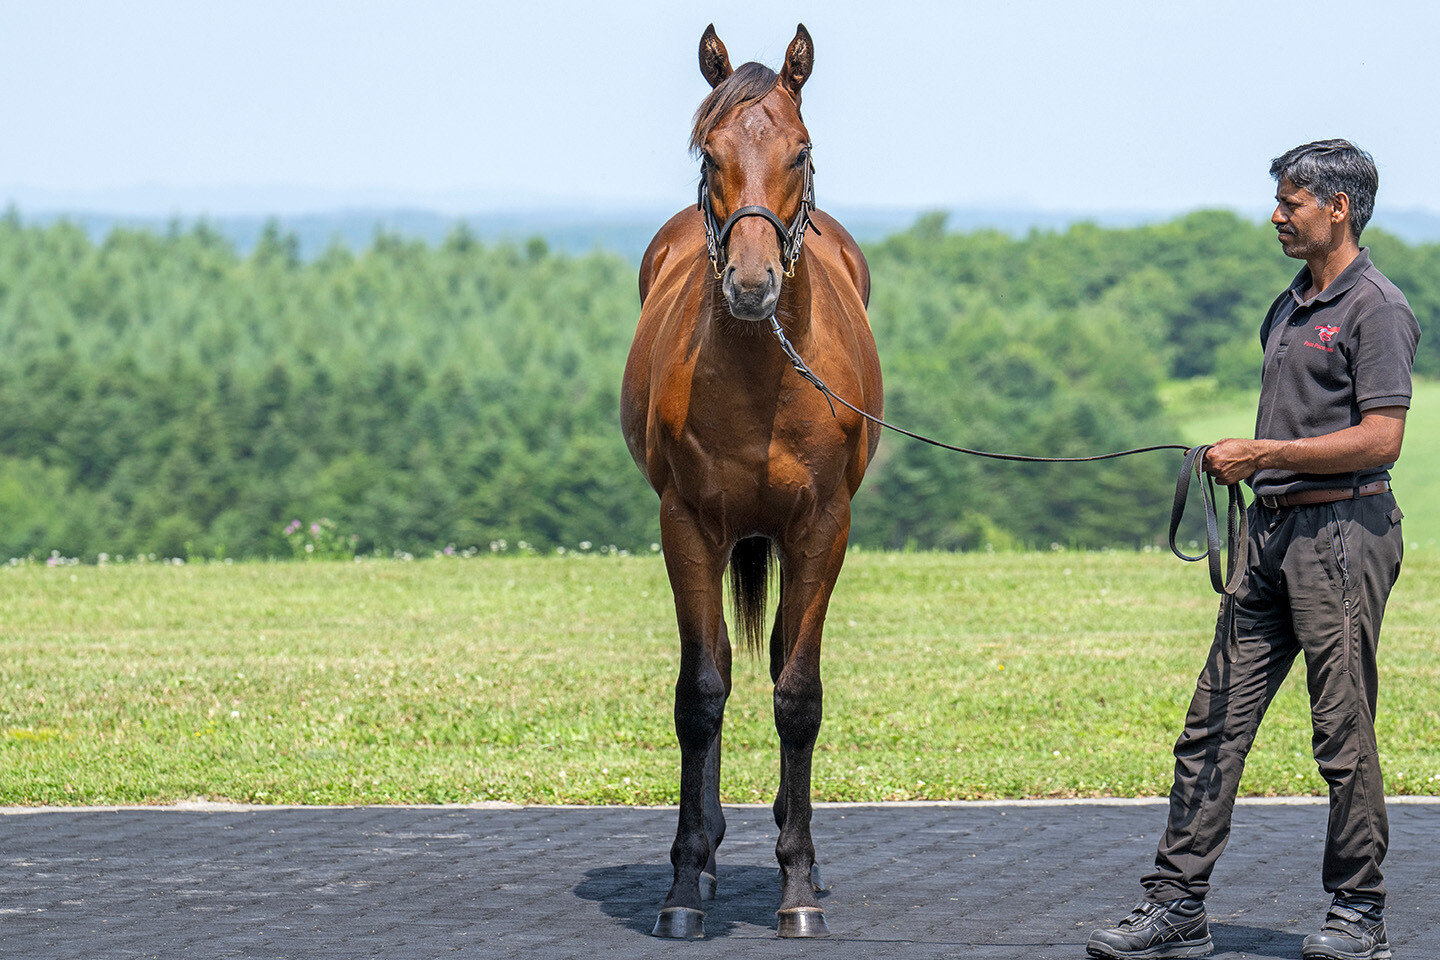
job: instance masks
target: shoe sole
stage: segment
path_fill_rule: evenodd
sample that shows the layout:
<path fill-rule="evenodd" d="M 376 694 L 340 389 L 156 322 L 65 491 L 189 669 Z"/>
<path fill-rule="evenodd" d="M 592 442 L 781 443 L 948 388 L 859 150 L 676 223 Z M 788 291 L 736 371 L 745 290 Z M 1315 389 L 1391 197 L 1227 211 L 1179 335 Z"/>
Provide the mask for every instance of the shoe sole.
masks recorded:
<path fill-rule="evenodd" d="M 1163 944 L 1137 951 L 1118 951 L 1104 944 L 1086 945 L 1087 952 L 1090 956 L 1107 960 L 1176 960 L 1207 956 L 1213 951 L 1213 939 L 1207 935 L 1203 940 L 1187 941 Z"/>
<path fill-rule="evenodd" d="M 1312 949 L 1308 951 L 1302 951 L 1302 960 L 1391 960 L 1392 952 L 1388 944 L 1378 945 L 1373 951 L 1364 953 L 1348 953 L 1323 949 Z"/>

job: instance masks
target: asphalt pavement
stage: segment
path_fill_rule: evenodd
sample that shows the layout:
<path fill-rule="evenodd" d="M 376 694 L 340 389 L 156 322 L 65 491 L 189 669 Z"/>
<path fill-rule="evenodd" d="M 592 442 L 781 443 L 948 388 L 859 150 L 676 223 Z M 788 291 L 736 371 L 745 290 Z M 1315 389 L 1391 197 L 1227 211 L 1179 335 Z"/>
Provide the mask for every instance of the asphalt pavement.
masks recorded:
<path fill-rule="evenodd" d="M 833 936 L 826 940 L 780 940 L 774 936 L 778 889 L 773 852 L 776 833 L 767 806 L 727 807 L 728 833 L 720 854 L 718 898 L 708 904 L 704 941 L 660 941 L 648 935 L 669 884 L 668 848 L 676 825 L 674 809 L 594 807 L 432 807 L 296 808 L 187 805 L 160 808 L 0 810 L 0 956 L 20 958 L 244 958 L 326 960 L 464 957 L 585 958 L 972 958 L 1018 960 L 1082 959 L 1089 930 L 1118 921 L 1135 903 L 1165 814 L 1162 802 L 819 805 L 813 823 L 817 853 L 831 890 L 821 898 Z M 1216 958 L 1299 958 L 1303 936 L 1319 927 L 1329 900 L 1319 881 L 1326 811 L 1323 801 L 1240 801 L 1208 903 Z M 1395 958 L 1440 959 L 1440 802 L 1391 802 L 1387 921 Z"/>

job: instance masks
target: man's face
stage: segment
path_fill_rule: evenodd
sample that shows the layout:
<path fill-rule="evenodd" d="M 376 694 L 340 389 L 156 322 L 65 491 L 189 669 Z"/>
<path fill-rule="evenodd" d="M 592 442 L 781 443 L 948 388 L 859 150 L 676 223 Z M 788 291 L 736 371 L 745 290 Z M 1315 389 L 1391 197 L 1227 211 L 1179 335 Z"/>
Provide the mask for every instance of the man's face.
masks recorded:
<path fill-rule="evenodd" d="M 1325 251 L 1332 245 L 1334 220 L 1331 205 L 1321 206 L 1309 189 L 1295 186 L 1288 178 L 1281 177 L 1276 193 L 1277 206 L 1270 219 L 1277 229 L 1279 241 L 1285 254 L 1295 259 L 1305 259 Z"/>

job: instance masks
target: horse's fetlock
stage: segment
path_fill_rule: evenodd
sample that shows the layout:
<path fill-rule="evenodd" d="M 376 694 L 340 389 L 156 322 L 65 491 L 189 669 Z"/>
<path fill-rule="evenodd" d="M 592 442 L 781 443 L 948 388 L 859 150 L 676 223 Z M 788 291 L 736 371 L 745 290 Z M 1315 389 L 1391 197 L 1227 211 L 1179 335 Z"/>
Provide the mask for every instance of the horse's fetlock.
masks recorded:
<path fill-rule="evenodd" d="M 797 831 L 788 834 L 783 831 L 776 847 L 776 856 L 783 869 L 787 874 L 792 871 L 803 871 L 804 876 L 808 879 L 811 866 L 814 862 L 814 846 L 811 840 Z"/>
<path fill-rule="evenodd" d="M 671 848 L 671 863 L 677 870 L 687 866 L 695 868 L 697 872 L 706 865 L 712 853 L 711 844 L 702 832 L 698 835 L 677 836 Z"/>
<path fill-rule="evenodd" d="M 777 844 L 777 859 L 780 864 L 782 902 L 791 906 L 815 903 L 812 876 L 815 861 L 813 844 L 797 837 L 797 842 L 788 845 L 783 840 Z"/>

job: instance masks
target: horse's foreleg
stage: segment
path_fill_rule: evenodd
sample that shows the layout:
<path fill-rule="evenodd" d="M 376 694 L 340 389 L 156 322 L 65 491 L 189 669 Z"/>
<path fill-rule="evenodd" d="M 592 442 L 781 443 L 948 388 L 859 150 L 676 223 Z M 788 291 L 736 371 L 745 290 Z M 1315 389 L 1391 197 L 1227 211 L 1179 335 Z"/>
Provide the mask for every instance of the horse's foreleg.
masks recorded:
<path fill-rule="evenodd" d="M 821 725 L 823 693 L 820 672 L 820 653 L 825 612 L 844 559 L 849 523 L 848 502 L 840 502 L 786 548 L 786 560 L 790 574 L 780 612 L 787 638 L 788 655 L 774 686 L 775 723 L 781 744 L 783 778 L 776 806 L 780 832 L 776 848 L 782 882 L 779 935 L 789 937 L 827 936 L 829 931 L 815 895 L 820 886 L 811 831 L 811 769 L 814 745 Z"/>
<path fill-rule="evenodd" d="M 707 772 L 718 777 L 719 737 L 727 691 L 726 678 L 721 666 L 728 667 L 728 640 L 724 632 L 721 593 L 723 559 L 685 507 L 662 496 L 661 527 L 665 558 L 675 600 L 681 647 L 680 666 L 675 689 L 675 726 L 681 752 L 680 802 L 676 836 L 671 851 L 673 882 L 652 933 L 658 937 L 691 938 L 703 936 L 700 875 L 713 858 L 713 847 L 707 829 Z"/>
<path fill-rule="evenodd" d="M 708 900 L 716 897 L 718 871 L 716 859 L 718 848 L 725 835 L 726 823 L 719 797 L 723 724 L 722 720 L 721 729 L 717 729 L 707 752 L 705 767 L 704 804 L 704 824 L 710 850 L 707 862 L 699 877 L 701 900 Z M 727 699 L 731 686 L 731 650 L 723 621 L 720 625 L 723 638 L 716 652 L 717 665 L 721 672 Z"/>

